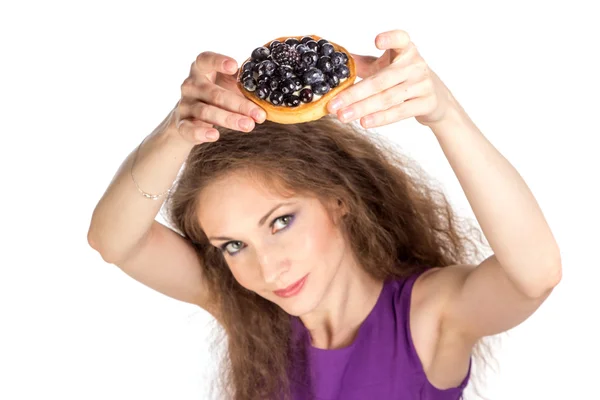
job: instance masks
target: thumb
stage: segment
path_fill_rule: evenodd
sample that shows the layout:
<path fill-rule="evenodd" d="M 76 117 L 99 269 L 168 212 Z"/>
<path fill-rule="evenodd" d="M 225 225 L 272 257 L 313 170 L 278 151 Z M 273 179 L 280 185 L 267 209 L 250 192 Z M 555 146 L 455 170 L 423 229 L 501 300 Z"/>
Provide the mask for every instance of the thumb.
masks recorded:
<path fill-rule="evenodd" d="M 356 72 L 359 78 L 364 78 L 373 75 L 378 70 L 377 66 L 377 62 L 378 58 L 373 56 L 368 56 L 351 53 L 356 65 Z"/>

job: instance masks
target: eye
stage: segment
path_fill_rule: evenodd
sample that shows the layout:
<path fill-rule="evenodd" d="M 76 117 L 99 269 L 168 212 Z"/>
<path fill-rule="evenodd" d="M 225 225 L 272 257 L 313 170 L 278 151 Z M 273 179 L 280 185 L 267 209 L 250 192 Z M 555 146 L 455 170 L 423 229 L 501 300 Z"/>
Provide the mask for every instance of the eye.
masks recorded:
<path fill-rule="evenodd" d="M 236 255 L 240 251 L 244 248 L 243 242 L 239 241 L 230 241 L 220 246 L 221 250 L 232 256 Z M 285 215 L 274 219 L 269 226 L 272 227 L 276 225 L 280 225 L 275 233 L 285 229 L 290 226 L 294 218 L 294 215 Z"/>

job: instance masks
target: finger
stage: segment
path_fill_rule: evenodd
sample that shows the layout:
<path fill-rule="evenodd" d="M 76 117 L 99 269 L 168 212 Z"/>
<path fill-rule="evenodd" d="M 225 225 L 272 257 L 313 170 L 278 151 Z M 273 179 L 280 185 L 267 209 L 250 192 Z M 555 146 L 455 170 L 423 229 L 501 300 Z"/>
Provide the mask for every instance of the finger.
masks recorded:
<path fill-rule="evenodd" d="M 205 103 L 236 113 L 252 118 L 258 123 L 262 123 L 266 118 L 266 112 L 254 103 L 243 96 L 220 87 L 211 83 L 207 79 L 203 79 L 199 84 L 189 81 L 185 82 L 182 86 L 182 97 L 184 97 Z"/>
<path fill-rule="evenodd" d="M 200 143 L 208 141 L 215 141 L 218 137 L 218 132 L 212 125 L 205 123 L 201 121 L 192 121 L 185 119 L 187 120 L 181 120 L 178 125 L 178 130 L 181 136 L 185 139 L 193 143 Z M 213 133 L 217 135 L 214 139 L 208 137 L 208 133 Z"/>
<path fill-rule="evenodd" d="M 236 73 L 238 69 L 237 62 L 232 58 L 224 55 L 209 51 L 205 51 L 198 55 L 191 68 L 190 75 L 198 75 L 203 76 L 213 72 L 219 72 L 225 74 L 232 74 Z"/>
<path fill-rule="evenodd" d="M 427 81 L 422 81 L 414 83 L 410 81 L 405 81 L 382 92 L 356 103 L 349 107 L 343 109 L 338 112 L 339 119 L 343 122 L 349 122 L 379 111 L 386 110 L 408 100 L 428 95 L 431 91 Z"/>
<path fill-rule="evenodd" d="M 404 81 L 417 78 L 420 69 L 410 66 L 402 68 L 395 65 L 391 65 L 376 74 L 364 79 L 357 83 L 343 90 L 336 96 L 329 101 L 328 106 L 328 110 L 333 113 L 342 108 L 347 107 L 357 102 L 381 92 Z"/>
<path fill-rule="evenodd" d="M 398 121 L 419 115 L 425 114 L 429 108 L 433 96 L 425 96 L 412 99 L 392 107 L 387 110 L 377 112 L 366 116 L 361 119 L 361 125 L 365 128 L 370 128 L 387 125 Z"/>
<path fill-rule="evenodd" d="M 196 102 L 191 105 L 190 114 L 194 118 L 207 123 L 239 131 L 249 132 L 255 127 L 255 123 L 251 118 L 216 107 L 210 104 L 200 102 Z"/>
<path fill-rule="evenodd" d="M 400 30 L 393 30 L 391 31 L 383 32 L 377 35 L 375 40 L 375 44 L 378 49 L 382 50 L 386 50 L 391 49 L 401 52 L 409 47 L 411 43 L 411 39 L 407 32 Z"/>

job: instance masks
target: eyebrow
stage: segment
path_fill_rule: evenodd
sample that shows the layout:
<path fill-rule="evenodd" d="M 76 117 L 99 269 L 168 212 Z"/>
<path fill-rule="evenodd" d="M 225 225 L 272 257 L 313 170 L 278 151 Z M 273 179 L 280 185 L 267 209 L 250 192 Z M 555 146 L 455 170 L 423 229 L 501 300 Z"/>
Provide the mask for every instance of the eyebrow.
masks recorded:
<path fill-rule="evenodd" d="M 288 202 L 286 203 L 281 203 L 277 205 L 274 207 L 269 211 L 260 219 L 258 223 L 258 227 L 261 227 L 266 221 L 272 213 L 281 207 L 289 205 L 295 204 L 295 202 Z M 232 241 L 236 239 L 220 236 L 218 237 L 210 237 L 207 239 L 212 240 L 217 240 Z"/>

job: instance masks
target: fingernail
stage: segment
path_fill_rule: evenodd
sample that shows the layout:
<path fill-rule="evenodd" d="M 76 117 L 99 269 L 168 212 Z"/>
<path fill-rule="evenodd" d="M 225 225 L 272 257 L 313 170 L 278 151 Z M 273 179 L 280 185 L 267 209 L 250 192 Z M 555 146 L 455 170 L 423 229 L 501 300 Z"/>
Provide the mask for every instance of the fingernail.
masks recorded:
<path fill-rule="evenodd" d="M 237 70 L 236 65 L 236 63 L 230 60 L 226 60 L 224 63 L 224 68 L 225 70 L 230 72 L 234 72 Z"/>
<path fill-rule="evenodd" d="M 342 100 L 338 98 L 335 98 L 330 101 L 330 109 L 333 111 L 335 111 L 342 107 Z"/>
<path fill-rule="evenodd" d="M 239 122 L 239 126 L 243 129 L 241 130 L 249 131 L 252 127 L 252 123 L 247 119 L 241 119 Z"/>
<path fill-rule="evenodd" d="M 254 109 L 251 113 L 251 114 L 255 121 L 260 122 L 258 121 L 262 122 L 266 119 L 266 115 L 264 111 L 258 109 Z"/>
<path fill-rule="evenodd" d="M 218 132 L 215 130 L 209 130 L 205 135 L 207 139 L 212 140 L 218 139 L 217 138 L 218 136 Z"/>
<path fill-rule="evenodd" d="M 351 108 L 344 110 L 341 114 L 341 118 L 345 121 L 346 121 L 352 118 L 354 114 L 354 112 Z"/>

